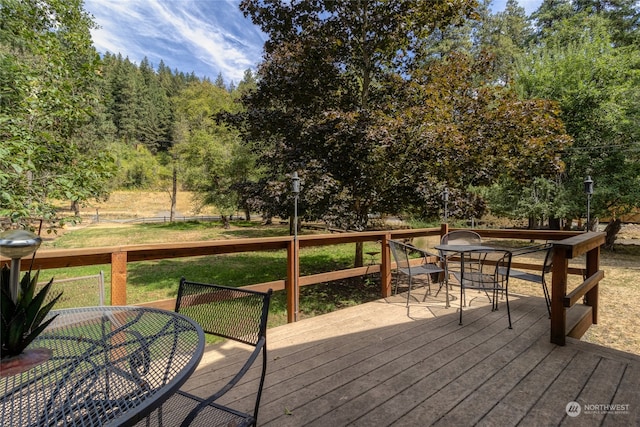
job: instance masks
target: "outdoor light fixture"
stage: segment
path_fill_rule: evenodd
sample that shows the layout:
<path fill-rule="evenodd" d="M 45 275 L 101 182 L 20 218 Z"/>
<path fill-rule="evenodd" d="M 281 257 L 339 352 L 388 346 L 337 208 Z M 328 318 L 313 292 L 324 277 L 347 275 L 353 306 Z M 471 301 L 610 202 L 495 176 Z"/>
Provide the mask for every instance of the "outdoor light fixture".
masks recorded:
<path fill-rule="evenodd" d="M 584 181 L 584 192 L 586 193 L 587 197 L 587 212 L 586 231 L 590 231 L 590 201 L 592 196 L 594 192 L 594 181 L 592 180 L 590 174 Z"/>
<path fill-rule="evenodd" d="M 448 208 L 449 192 L 448 187 L 445 187 L 445 188 L 442 194 L 442 199 L 444 203 L 444 223 L 447 223 L 448 215 Z"/>
<path fill-rule="evenodd" d="M 296 198 L 300 191 L 300 179 L 297 172 L 295 170 L 292 175 L 292 191 Z"/>
<path fill-rule="evenodd" d="M 292 192 L 294 195 L 294 264 L 294 283 L 293 283 L 295 295 L 298 296 L 298 276 L 299 262 L 297 234 L 298 212 L 298 208 L 297 208 L 300 189 L 300 179 L 297 172 L 295 170 L 292 174 Z M 294 315 L 294 321 L 298 321 L 298 297 L 295 298 Z"/>
<path fill-rule="evenodd" d="M 0 234 L 0 255 L 4 256 L 11 259 L 10 282 L 11 297 L 15 304 L 18 300 L 20 267 L 20 259 L 34 253 L 39 247 L 42 241 L 40 237 L 30 231 L 22 230 L 9 230 Z"/>

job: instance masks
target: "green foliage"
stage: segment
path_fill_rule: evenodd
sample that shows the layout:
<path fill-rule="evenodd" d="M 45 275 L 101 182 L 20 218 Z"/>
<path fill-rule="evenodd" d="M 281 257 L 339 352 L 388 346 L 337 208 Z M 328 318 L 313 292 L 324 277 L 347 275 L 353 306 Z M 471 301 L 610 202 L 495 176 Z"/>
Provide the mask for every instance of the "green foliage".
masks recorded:
<path fill-rule="evenodd" d="M 111 155 L 114 156 L 118 169 L 115 182 L 113 184 L 115 188 L 136 189 L 154 189 L 160 186 L 160 178 L 169 174 L 170 165 L 163 165 L 158 162 L 162 159 L 160 156 L 154 155 L 143 145 L 139 145 L 132 147 L 126 144 L 110 143 L 109 145 Z"/>
<path fill-rule="evenodd" d="M 396 136 L 387 149 L 390 168 L 396 185 L 393 192 L 387 193 L 387 206 L 393 206 L 400 211 L 415 206 L 422 217 L 427 218 L 438 215 L 441 204 L 441 195 L 446 184 L 450 192 L 448 208 L 450 217 L 460 218 L 480 217 L 485 209 L 484 201 L 471 191 L 472 187 L 489 185 L 504 176 L 510 177 L 513 182 L 522 183 L 529 182 L 538 176 L 555 176 L 563 167 L 556 154 L 570 142 L 558 117 L 555 103 L 537 99 L 522 102 L 510 87 L 494 84 L 491 72 L 491 57 L 474 58 L 467 54 L 451 53 L 442 60 L 432 61 L 414 73 L 411 82 L 390 86 L 388 95 L 392 122 L 391 133 Z"/>
<path fill-rule="evenodd" d="M 0 159 L 0 216 L 10 216 L 15 222 L 25 217 L 44 217 L 53 216 L 50 198 L 67 199 L 78 202 L 103 194 L 103 186 L 111 171 L 108 165 L 109 157 L 87 149 L 78 130 L 88 123 L 94 102 L 93 91 L 99 59 L 92 45 L 90 31 L 94 24 L 84 11 L 80 0 L 18 1 L 6 0 L 0 9 L 0 82 L 3 89 L 0 104 L 0 133 L 3 143 Z"/>
<path fill-rule="evenodd" d="M 574 141 L 573 146 L 562 152 L 562 159 L 567 165 L 565 173 L 560 176 L 561 191 L 567 219 L 585 216 L 585 199 L 582 182 L 587 175 L 591 175 L 596 183 L 592 206 L 594 216 L 615 216 L 623 214 L 640 205 L 640 190 L 637 184 L 640 179 L 640 164 L 638 154 L 640 135 L 640 123 L 637 119 L 640 108 L 640 55 L 637 48 L 615 47 L 611 42 L 607 22 L 602 16 L 579 14 L 567 19 L 555 22 L 550 28 L 549 34 L 520 64 L 517 80 L 518 90 L 524 98 L 541 97 L 557 101 L 561 111 L 560 115 Z"/>
<path fill-rule="evenodd" d="M 390 209 L 383 205 L 383 195 L 395 191 L 389 175 L 387 148 L 396 136 L 389 131 L 388 118 L 381 114 L 388 101 L 386 87 L 396 79 L 407 78 L 414 61 L 422 60 L 426 54 L 420 50 L 422 41 L 437 27 L 444 26 L 470 14 L 477 3 L 471 0 L 456 2 L 384 1 L 362 2 L 307 1 L 289 3 L 248 0 L 241 3 L 241 9 L 270 37 L 265 46 L 265 60 L 261 65 L 256 90 L 242 98 L 247 111 L 239 121 L 243 136 L 259 156 L 259 164 L 265 167 L 265 177 L 260 183 L 259 195 L 264 216 L 288 216 L 294 210 L 288 175 L 295 170 L 302 178 L 300 213 L 306 219 L 321 219 L 338 228 L 360 230 L 366 228 L 370 211 Z"/>
<path fill-rule="evenodd" d="M 570 210 L 568 202 L 561 186 L 556 181 L 538 176 L 529 183 L 520 183 L 503 176 L 502 179 L 490 186 L 478 189 L 487 203 L 492 214 L 513 219 L 529 219 L 531 225 L 539 228 L 543 225 L 545 220 L 552 218 L 566 218 Z"/>
<path fill-rule="evenodd" d="M 175 136 L 176 143 L 173 152 L 179 162 L 184 188 L 197 192 L 201 205 L 214 205 L 225 218 L 231 215 L 241 206 L 245 208 L 246 202 L 243 193 L 244 184 L 257 176 L 254 166 L 254 157 L 248 150 L 241 146 L 238 132 L 215 120 L 216 116 L 222 113 L 237 112 L 239 107 L 234 101 L 233 95 L 219 85 L 206 81 L 191 83 L 173 98 L 177 120 Z"/>
<path fill-rule="evenodd" d="M 56 315 L 44 321 L 46 316 L 60 297 L 62 293 L 43 306 L 47 294 L 53 282 L 53 279 L 35 295 L 35 291 L 38 281 L 39 271 L 31 277 L 31 272 L 27 272 L 20 281 L 17 301 L 13 301 L 11 294 L 10 277 L 10 270 L 5 264 L 0 271 L 0 335 L 1 341 L 0 352 L 3 358 L 18 355 L 54 320 Z"/>
<path fill-rule="evenodd" d="M 484 17 L 478 29 L 478 50 L 488 52 L 494 56 L 493 65 L 490 71 L 496 81 L 507 83 L 512 80 L 516 61 L 525 51 L 533 35 L 533 31 L 523 8 L 519 6 L 517 0 L 507 0 L 504 11 Z"/>

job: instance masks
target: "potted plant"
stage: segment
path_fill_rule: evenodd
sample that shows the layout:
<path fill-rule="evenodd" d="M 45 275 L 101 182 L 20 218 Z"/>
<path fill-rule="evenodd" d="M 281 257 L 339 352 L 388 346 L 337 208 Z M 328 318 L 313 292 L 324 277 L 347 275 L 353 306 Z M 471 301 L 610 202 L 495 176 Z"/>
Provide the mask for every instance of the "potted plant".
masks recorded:
<path fill-rule="evenodd" d="M 42 348 L 26 349 L 29 344 L 54 320 L 56 316 L 44 320 L 49 312 L 60 297 L 62 292 L 45 305 L 46 297 L 53 282 L 53 278 L 36 294 L 39 272 L 38 270 L 33 276 L 30 271 L 23 276 L 18 287 L 18 294 L 16 300 L 12 297 L 11 286 L 11 269 L 5 265 L 0 272 L 0 376 L 14 375 L 46 361 L 51 355 L 51 350 Z"/>

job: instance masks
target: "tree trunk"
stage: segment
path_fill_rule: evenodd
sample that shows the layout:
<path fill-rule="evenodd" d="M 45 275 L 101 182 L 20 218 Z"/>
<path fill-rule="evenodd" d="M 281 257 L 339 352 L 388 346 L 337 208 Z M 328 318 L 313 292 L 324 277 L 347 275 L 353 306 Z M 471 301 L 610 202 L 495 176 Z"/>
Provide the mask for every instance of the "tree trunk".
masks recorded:
<path fill-rule="evenodd" d="M 174 222 L 175 218 L 176 207 L 177 201 L 177 168 L 175 162 L 174 162 L 172 174 L 172 188 L 171 199 L 170 218 L 170 222 Z"/>
<path fill-rule="evenodd" d="M 251 220 L 250 211 L 248 207 L 245 207 L 244 211 L 245 213 L 245 219 L 246 221 L 250 221 Z"/>
<path fill-rule="evenodd" d="M 362 242 L 357 242 L 356 245 L 355 258 L 354 263 L 354 267 L 362 267 L 364 264 L 363 259 L 364 261 L 363 254 L 363 247 L 364 243 Z"/>
<path fill-rule="evenodd" d="M 560 230 L 561 228 L 561 221 L 559 218 L 551 217 L 549 219 L 549 229 L 552 230 Z"/>
<path fill-rule="evenodd" d="M 616 219 L 609 222 L 605 229 L 606 234 L 604 247 L 608 249 L 613 249 L 616 238 L 621 228 L 621 219 Z"/>
<path fill-rule="evenodd" d="M 71 201 L 71 208 L 73 211 L 75 216 L 79 216 L 80 214 L 80 206 L 78 202 L 74 200 L 75 201 Z"/>
<path fill-rule="evenodd" d="M 221 218 L 223 222 L 223 228 L 225 229 L 229 229 L 230 227 L 229 217 L 226 215 L 221 215 Z"/>

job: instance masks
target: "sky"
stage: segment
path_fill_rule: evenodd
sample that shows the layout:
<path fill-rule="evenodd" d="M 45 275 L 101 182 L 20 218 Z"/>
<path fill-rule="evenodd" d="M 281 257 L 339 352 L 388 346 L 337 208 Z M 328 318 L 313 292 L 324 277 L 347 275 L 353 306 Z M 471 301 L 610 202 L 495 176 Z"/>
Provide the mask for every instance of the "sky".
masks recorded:
<path fill-rule="evenodd" d="M 170 69 L 188 73 L 194 72 L 200 78 L 207 77 L 214 81 L 220 73 L 227 84 L 232 82 L 237 85 L 242 79 L 246 69 L 255 69 L 262 57 L 262 47 L 266 38 L 254 24 L 241 13 L 238 7 L 240 0 L 85 0 L 85 10 L 91 14 L 99 28 L 91 31 L 94 44 L 99 53 L 121 54 L 138 65 L 145 56 L 156 69 L 161 59 Z M 542 0 L 518 0 L 528 15 L 536 10 Z M 497 11 L 503 10 L 506 0 L 494 0 L 492 10 Z"/>

